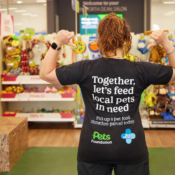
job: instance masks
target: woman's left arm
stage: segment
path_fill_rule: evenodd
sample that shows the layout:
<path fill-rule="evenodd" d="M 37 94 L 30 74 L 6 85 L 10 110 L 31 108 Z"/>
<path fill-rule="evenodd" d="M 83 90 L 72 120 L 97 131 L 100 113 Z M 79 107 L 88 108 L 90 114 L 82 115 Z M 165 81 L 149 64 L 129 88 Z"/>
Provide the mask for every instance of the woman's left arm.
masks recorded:
<path fill-rule="evenodd" d="M 40 78 L 50 83 L 55 84 L 60 84 L 60 83 L 56 75 L 56 70 L 55 72 L 56 67 L 56 63 L 57 57 L 60 52 L 61 51 L 55 50 L 50 47 L 42 63 L 42 65 L 40 71 Z M 64 44 L 70 46 L 72 46 L 76 48 L 76 45 L 70 42 L 70 40 L 74 35 L 73 33 L 63 30 L 62 30 L 58 32 L 54 41 L 58 46 L 59 47 L 60 47 Z"/>

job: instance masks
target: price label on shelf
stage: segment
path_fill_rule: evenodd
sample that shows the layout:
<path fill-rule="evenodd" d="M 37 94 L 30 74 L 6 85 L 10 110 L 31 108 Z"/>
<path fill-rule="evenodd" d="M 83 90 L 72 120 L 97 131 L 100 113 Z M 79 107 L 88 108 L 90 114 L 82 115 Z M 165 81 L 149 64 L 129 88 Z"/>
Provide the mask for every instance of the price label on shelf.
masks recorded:
<path fill-rule="evenodd" d="M 41 80 L 39 76 L 34 76 L 32 77 L 31 75 L 30 80 L 35 81 Z"/>
<path fill-rule="evenodd" d="M 34 118 L 39 118 L 39 114 L 29 114 L 29 117 Z"/>
<path fill-rule="evenodd" d="M 44 115 L 42 114 L 40 114 L 40 117 L 44 117 Z"/>
<path fill-rule="evenodd" d="M 37 94 L 33 93 L 31 95 L 30 93 L 30 98 L 45 98 L 45 94 L 41 94 L 35 93 Z"/>

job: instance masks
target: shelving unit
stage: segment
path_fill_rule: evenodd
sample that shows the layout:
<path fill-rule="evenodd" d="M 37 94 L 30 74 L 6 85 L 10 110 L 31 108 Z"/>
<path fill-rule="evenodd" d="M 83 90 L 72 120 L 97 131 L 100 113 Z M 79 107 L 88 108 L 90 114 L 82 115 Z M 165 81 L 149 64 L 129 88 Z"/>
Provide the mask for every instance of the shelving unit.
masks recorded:
<path fill-rule="evenodd" d="M 4 96 L 5 97 L 1 98 L 1 101 L 7 101 L 5 102 L 15 101 L 75 101 L 75 98 L 71 97 L 66 97 L 68 98 L 64 97 L 64 99 L 60 94 L 56 94 L 52 93 L 54 94 L 40 93 L 27 93 L 25 94 L 3 94 Z"/>
<path fill-rule="evenodd" d="M 21 93 L 17 94 L 3 94 L 0 100 L 0 115 L 5 117 L 9 116 L 14 117 L 27 117 L 29 122 L 74 122 L 75 118 L 74 114 L 68 113 L 36 113 L 37 110 L 44 108 L 47 110 L 58 109 L 63 111 L 67 110 L 74 111 L 76 110 L 76 106 L 75 99 L 72 94 L 68 93 L 67 94 L 51 93 Z M 3 81 L 0 80 L 0 91 L 2 91 L 2 85 L 22 85 L 25 87 L 30 88 L 36 86 L 38 90 L 43 92 L 47 85 L 50 88 L 54 87 L 59 90 L 64 86 L 60 85 L 53 85 L 41 79 L 40 79 L 39 75 L 21 76 L 9 76 L 3 75 Z M 42 53 L 44 53 L 46 48 L 45 44 L 41 42 L 35 47 L 33 47 L 34 56 L 33 60 L 36 64 L 41 66 L 42 62 L 40 59 Z M 72 51 L 68 45 L 65 48 L 66 55 L 66 59 L 62 58 L 63 50 L 60 54 L 60 61 L 64 62 L 64 64 L 71 63 Z M 0 71 L 1 75 L 4 69 L 3 60 L 2 62 L 3 57 L 2 36 L 0 36 Z M 6 111 L 15 111 L 18 110 L 29 113 L 5 114 L 3 113 Z M 52 42 L 54 37 L 53 35 L 47 35 L 44 40 Z M 77 89 L 77 85 L 71 85 L 72 88 Z"/>
<path fill-rule="evenodd" d="M 20 101 L 41 101 L 41 99 L 37 99 L 39 98 L 35 99 L 35 98 L 31 99 L 23 98 L 24 99 L 20 98 L 22 99 L 16 99 L 10 98 L 12 99 L 8 98 L 3 98 L 5 99 L 1 99 L 1 101 L 8 102 L 13 101 L 17 101 L 15 102 Z M 58 99 L 45 98 L 44 100 L 43 98 L 42 101 L 49 101 L 47 102 L 52 101 L 75 101 L 75 99 L 73 98 L 62 99 L 58 100 L 60 99 L 56 100 Z"/>
<path fill-rule="evenodd" d="M 3 117 L 9 117 L 7 116 L 16 117 L 27 117 L 28 119 L 28 121 L 33 122 L 74 122 L 74 118 L 76 118 L 70 113 L 65 113 L 67 114 L 63 113 L 18 113 L 16 114 L 3 114 Z"/>
<path fill-rule="evenodd" d="M 150 128 L 175 128 L 175 120 L 165 120 L 161 119 L 163 120 L 150 120 Z"/>
<path fill-rule="evenodd" d="M 175 125 L 156 125 L 150 124 L 150 128 L 175 128 Z"/>

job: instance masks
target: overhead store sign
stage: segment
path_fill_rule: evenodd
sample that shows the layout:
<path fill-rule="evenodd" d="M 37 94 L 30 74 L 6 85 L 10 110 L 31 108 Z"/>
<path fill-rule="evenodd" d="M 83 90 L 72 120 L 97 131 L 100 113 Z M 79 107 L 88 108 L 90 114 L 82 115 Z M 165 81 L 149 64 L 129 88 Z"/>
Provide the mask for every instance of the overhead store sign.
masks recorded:
<path fill-rule="evenodd" d="M 85 0 L 81 0 L 81 3 L 83 3 L 79 6 L 83 5 L 87 6 L 89 8 L 88 11 L 89 12 L 104 12 L 102 13 L 107 12 L 107 13 L 114 12 L 126 12 L 127 10 L 127 6 L 122 4 L 121 5 L 119 1 L 113 1 L 107 0 L 103 1 L 99 0 L 101 1 L 97 0 L 93 1 Z M 80 11 L 82 10 L 81 8 Z"/>
<path fill-rule="evenodd" d="M 3 36 L 8 35 L 12 33 L 14 33 L 14 17 L 11 15 L 6 14 L 2 13 L 0 13 L 0 35 Z"/>
<path fill-rule="evenodd" d="M 107 14 L 113 12 L 117 14 L 123 14 L 124 17 L 130 26 L 132 32 L 137 33 L 143 33 L 144 29 L 144 0 L 79 0 L 80 4 L 80 15 L 83 14 L 83 5 L 87 7 L 88 7 L 88 15 Z M 93 24 L 92 22 L 94 21 L 91 21 L 91 26 L 96 27 L 94 22 Z M 81 25 L 80 22 L 81 24 L 80 18 L 78 18 L 78 24 Z M 87 33 L 92 33 L 90 30 L 92 29 L 86 29 L 88 30 Z M 86 28 L 84 21 L 83 20 L 84 25 L 83 23 L 82 27 Z M 148 14 L 150 9 L 148 5 Z M 83 29 L 84 31 L 86 30 L 84 29 Z M 135 7 L 137 6 L 138 8 Z"/>

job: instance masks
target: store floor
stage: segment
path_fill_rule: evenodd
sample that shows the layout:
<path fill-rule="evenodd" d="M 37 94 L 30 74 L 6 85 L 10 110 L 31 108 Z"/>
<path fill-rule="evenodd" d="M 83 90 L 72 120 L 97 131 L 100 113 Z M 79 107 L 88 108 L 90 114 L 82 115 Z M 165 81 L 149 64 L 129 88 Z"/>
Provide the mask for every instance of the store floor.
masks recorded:
<path fill-rule="evenodd" d="M 0 175 L 62 175 L 77 175 L 77 163 L 76 159 L 77 155 L 79 139 L 81 130 L 79 129 L 75 129 L 71 123 L 34 123 L 29 125 L 29 149 L 25 152 L 21 158 L 15 166 L 10 172 L 0 173 Z M 175 161 L 175 148 L 156 148 L 159 147 L 175 147 L 175 130 L 162 130 L 145 130 L 146 140 L 148 146 L 150 165 L 150 175 L 174 175 L 175 169 L 174 163 Z"/>
<path fill-rule="evenodd" d="M 0 175 L 78 175 L 77 172 L 77 160 L 76 162 L 78 148 L 76 147 L 63 147 L 65 148 L 57 147 L 44 147 L 40 148 L 31 148 L 26 151 L 18 162 L 15 166 L 10 172 L 4 173 L 0 173 Z M 175 169 L 174 163 L 175 161 L 175 148 L 149 148 L 149 150 L 150 174 L 153 175 L 174 175 Z"/>
<path fill-rule="evenodd" d="M 80 135 L 81 129 L 74 129 L 72 123 L 30 123 L 29 126 L 29 140 L 28 138 L 29 143 L 29 147 L 77 147 L 79 142 Z M 175 129 L 169 129 L 171 130 L 163 129 L 155 129 L 147 130 L 146 128 L 145 133 L 147 145 L 149 148 L 160 147 L 175 147 Z"/>

